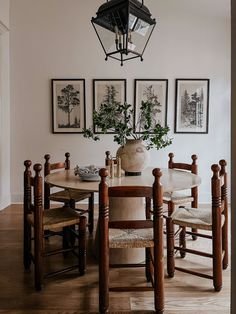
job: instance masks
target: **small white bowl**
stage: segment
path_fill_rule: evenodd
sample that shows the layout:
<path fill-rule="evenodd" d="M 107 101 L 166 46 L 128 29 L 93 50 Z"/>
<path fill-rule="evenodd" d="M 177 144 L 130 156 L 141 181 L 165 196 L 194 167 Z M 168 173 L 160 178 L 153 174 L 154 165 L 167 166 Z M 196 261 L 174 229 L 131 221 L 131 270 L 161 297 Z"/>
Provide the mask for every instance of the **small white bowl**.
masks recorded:
<path fill-rule="evenodd" d="M 74 168 L 74 172 L 76 176 L 77 175 L 84 181 L 100 181 L 99 170 L 101 169 L 98 167 L 96 167 L 93 165 L 88 166 L 80 167 L 78 165 Z"/>

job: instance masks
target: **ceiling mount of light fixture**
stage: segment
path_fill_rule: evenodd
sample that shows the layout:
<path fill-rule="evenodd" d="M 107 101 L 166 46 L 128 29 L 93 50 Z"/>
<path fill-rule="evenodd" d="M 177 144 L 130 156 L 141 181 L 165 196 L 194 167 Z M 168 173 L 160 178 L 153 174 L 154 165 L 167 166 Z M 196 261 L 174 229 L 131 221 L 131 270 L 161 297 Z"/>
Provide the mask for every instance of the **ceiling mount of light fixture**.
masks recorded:
<path fill-rule="evenodd" d="M 144 0 L 140 1 L 136 0 L 108 0 L 99 7 L 96 17 L 91 20 L 92 23 L 106 56 L 106 61 L 109 57 L 120 61 L 122 66 L 124 61 L 130 60 L 138 57 L 143 62 L 143 54 L 156 24 L 156 20 L 151 18 L 151 14 L 148 8 L 144 4 Z"/>

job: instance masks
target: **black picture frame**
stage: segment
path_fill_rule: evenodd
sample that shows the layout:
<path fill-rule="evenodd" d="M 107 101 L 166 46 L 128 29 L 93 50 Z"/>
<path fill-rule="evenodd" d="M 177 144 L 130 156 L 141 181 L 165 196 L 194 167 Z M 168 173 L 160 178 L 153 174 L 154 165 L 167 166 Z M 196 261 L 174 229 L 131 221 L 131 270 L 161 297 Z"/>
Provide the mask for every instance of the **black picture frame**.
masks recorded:
<path fill-rule="evenodd" d="M 93 111 L 98 111 L 102 103 L 110 103 L 113 101 L 117 102 L 122 103 L 126 102 L 127 86 L 127 80 L 125 79 L 93 79 Z M 103 133 L 97 128 L 93 125 L 93 129 L 94 133 L 99 134 Z M 114 134 L 114 132 L 110 131 L 111 132 L 107 132 L 107 134 Z"/>
<path fill-rule="evenodd" d="M 156 109 L 156 113 L 155 120 L 163 127 L 167 126 L 167 114 L 168 108 L 167 110 L 168 102 L 168 79 L 135 79 L 134 82 L 134 125 L 135 133 L 142 133 L 142 130 L 137 130 L 136 128 L 139 115 L 139 109 L 141 105 L 142 101 L 146 101 L 148 100 L 155 103 Z"/>
<path fill-rule="evenodd" d="M 209 102 L 210 80 L 197 78 L 191 79 L 180 79 L 176 79 L 175 106 L 175 120 L 174 133 L 204 134 L 208 134 L 209 120 Z"/>
<path fill-rule="evenodd" d="M 74 134 L 82 133 L 83 128 L 86 128 L 86 108 L 85 85 L 85 79 L 51 79 L 52 103 L 52 133 L 57 134 L 62 134 L 66 133 L 71 134 L 76 133 Z"/>

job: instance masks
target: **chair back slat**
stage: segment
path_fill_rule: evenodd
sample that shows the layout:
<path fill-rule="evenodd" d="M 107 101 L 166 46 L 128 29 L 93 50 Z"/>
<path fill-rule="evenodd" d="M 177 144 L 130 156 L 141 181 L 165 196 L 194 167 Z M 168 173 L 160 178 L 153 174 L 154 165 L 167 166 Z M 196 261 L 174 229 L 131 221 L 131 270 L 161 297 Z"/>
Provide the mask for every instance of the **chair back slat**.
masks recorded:
<path fill-rule="evenodd" d="M 152 197 L 152 189 L 151 187 L 139 186 L 117 186 L 115 187 L 110 187 L 108 190 L 108 196 L 111 197 Z"/>
<path fill-rule="evenodd" d="M 139 229 L 152 228 L 153 226 L 153 221 L 151 220 L 140 220 L 136 221 L 130 220 L 123 220 L 121 221 L 110 221 L 109 224 L 109 228 L 118 229 Z"/>
<path fill-rule="evenodd" d="M 51 171 L 61 169 L 65 169 L 65 162 L 58 162 L 56 163 L 50 164 L 50 169 Z"/>
<path fill-rule="evenodd" d="M 195 174 L 198 174 L 198 167 L 196 162 L 198 157 L 194 154 L 191 156 L 192 162 L 191 164 L 185 163 L 174 162 L 173 157 L 174 159 L 174 155 L 173 153 L 169 153 L 169 160 L 168 165 L 169 169 L 177 169 L 190 171 Z"/>
<path fill-rule="evenodd" d="M 175 169 L 186 170 L 191 171 L 192 169 L 192 165 L 184 163 L 174 163 L 171 165 L 171 169 Z"/>

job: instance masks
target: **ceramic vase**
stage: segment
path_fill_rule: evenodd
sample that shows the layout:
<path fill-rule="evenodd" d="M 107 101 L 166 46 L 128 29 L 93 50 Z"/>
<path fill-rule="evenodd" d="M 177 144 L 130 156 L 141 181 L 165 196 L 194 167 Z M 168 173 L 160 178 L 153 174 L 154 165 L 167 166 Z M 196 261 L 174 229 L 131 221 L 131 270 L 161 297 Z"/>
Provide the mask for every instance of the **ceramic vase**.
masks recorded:
<path fill-rule="evenodd" d="M 125 145 L 121 147 L 117 150 L 117 157 L 121 157 L 121 168 L 125 171 L 125 175 L 130 176 L 141 175 L 142 170 L 143 170 L 147 167 L 149 163 L 150 157 L 149 151 L 146 148 L 142 141 L 143 140 L 128 139 Z"/>

